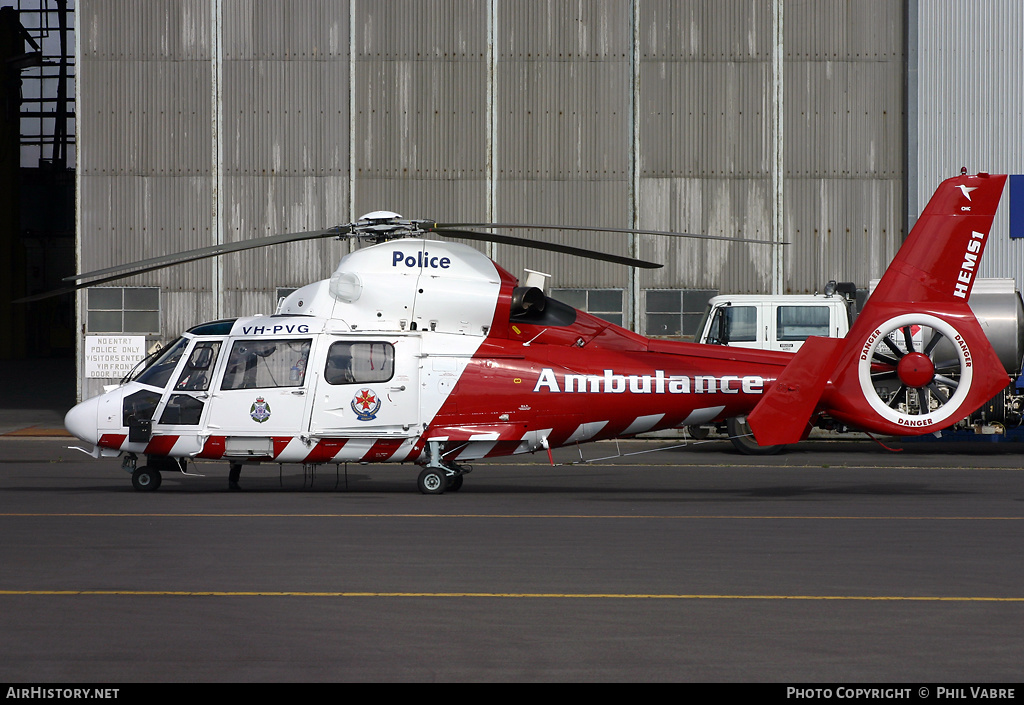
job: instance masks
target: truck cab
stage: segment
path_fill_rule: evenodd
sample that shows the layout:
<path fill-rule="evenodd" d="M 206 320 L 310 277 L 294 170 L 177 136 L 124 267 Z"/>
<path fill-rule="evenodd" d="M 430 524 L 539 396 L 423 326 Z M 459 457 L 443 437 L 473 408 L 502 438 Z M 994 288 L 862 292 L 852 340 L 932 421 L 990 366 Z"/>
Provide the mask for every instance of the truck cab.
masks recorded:
<path fill-rule="evenodd" d="M 722 295 L 711 298 L 697 334 L 697 342 L 795 353 L 809 336 L 844 337 L 849 330 L 851 322 L 851 301 L 842 294 L 829 294 L 773 296 L 751 295 Z"/>

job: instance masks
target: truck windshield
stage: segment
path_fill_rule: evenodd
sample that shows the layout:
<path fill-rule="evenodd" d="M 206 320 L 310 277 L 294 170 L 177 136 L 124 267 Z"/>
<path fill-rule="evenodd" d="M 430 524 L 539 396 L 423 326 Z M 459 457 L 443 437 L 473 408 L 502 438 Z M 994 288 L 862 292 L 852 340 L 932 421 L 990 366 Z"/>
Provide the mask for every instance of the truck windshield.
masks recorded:
<path fill-rule="evenodd" d="M 749 342 L 756 341 L 757 325 L 757 309 L 753 306 L 734 306 L 728 305 L 715 310 L 706 342 L 710 344 L 726 345 L 737 342 Z"/>

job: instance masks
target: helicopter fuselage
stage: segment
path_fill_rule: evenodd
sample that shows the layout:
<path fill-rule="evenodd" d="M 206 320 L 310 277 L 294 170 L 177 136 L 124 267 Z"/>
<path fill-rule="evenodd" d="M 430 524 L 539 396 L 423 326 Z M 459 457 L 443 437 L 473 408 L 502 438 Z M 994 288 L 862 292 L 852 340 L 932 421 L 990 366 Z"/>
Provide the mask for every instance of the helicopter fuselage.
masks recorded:
<path fill-rule="evenodd" d="M 134 379 L 73 409 L 66 418 L 69 430 L 103 450 L 160 456 L 298 463 L 365 462 L 425 462 L 427 443 L 434 441 L 447 460 L 454 462 L 718 421 L 748 413 L 792 357 L 788 354 L 738 350 L 643 337 L 518 285 L 514 277 L 474 249 L 459 244 L 404 239 L 358 250 L 345 257 L 332 278 L 297 290 L 281 303 L 277 314 L 214 322 L 193 327 Z"/>

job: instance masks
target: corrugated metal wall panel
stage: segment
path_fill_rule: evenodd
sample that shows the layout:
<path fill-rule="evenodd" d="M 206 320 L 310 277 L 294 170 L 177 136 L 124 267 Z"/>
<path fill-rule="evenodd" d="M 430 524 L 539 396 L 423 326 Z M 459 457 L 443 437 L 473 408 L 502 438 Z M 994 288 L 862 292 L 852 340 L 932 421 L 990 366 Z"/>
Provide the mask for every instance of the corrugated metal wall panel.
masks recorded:
<path fill-rule="evenodd" d="M 79 83 L 90 88 L 78 117 L 84 150 L 81 167 L 84 174 L 126 175 L 190 175 L 210 173 L 211 136 L 210 131 L 210 94 L 211 84 L 209 63 L 200 61 L 107 61 L 84 62 L 79 72 Z"/>
<path fill-rule="evenodd" d="M 903 5 L 882 0 L 863 2 L 829 0 L 823 3 L 785 4 L 785 114 L 784 118 L 785 208 L 785 239 L 791 243 L 785 250 L 785 293 L 808 293 L 820 290 L 829 279 L 852 281 L 862 287 L 882 274 L 905 235 L 901 208 L 905 167 Z"/>
<path fill-rule="evenodd" d="M 77 9 L 80 31 L 77 128 L 80 146 L 78 163 L 80 262 L 83 272 L 211 244 L 211 76 L 210 67 L 211 13 L 207 0 L 144 3 L 113 0 L 80 3 Z M 113 282 L 107 286 L 159 286 L 162 291 L 162 324 L 170 337 L 180 331 L 183 322 L 207 319 L 215 313 L 212 263 L 200 262 Z"/>
<path fill-rule="evenodd" d="M 630 67 L 626 61 L 564 61 L 548 62 L 510 60 L 500 61 L 498 69 L 498 92 L 496 108 L 501 118 L 496 136 L 495 168 L 498 179 L 526 179 L 546 181 L 571 180 L 617 180 L 627 185 L 632 137 L 629 129 Z"/>
<path fill-rule="evenodd" d="M 770 61 L 772 48 L 772 3 L 761 0 L 693 0 L 686 2 L 675 0 L 644 0 L 640 5 L 640 30 L 641 56 L 643 60 L 666 61 L 686 60 L 739 62 L 744 61 Z"/>
<path fill-rule="evenodd" d="M 82 209 L 81 238 L 88 246 L 82 248 L 82 269 L 87 271 L 210 245 L 211 237 L 210 211 L 202 206 L 210 203 L 210 180 L 202 177 L 167 177 L 101 176 L 97 175 L 80 178 L 81 200 L 94 206 Z M 206 261 L 147 273 L 109 285 L 143 286 L 160 286 L 168 289 L 211 290 L 211 265 Z"/>
<path fill-rule="evenodd" d="M 349 136 L 348 61 L 290 61 L 225 61 L 223 108 L 224 169 L 226 174 L 259 176 L 334 176 L 349 173 Z"/>
<path fill-rule="evenodd" d="M 223 55 L 226 61 L 243 60 L 290 61 L 347 61 L 349 56 L 349 0 L 221 0 L 223 16 Z"/>
<path fill-rule="evenodd" d="M 643 223 L 651 229 L 767 240 L 770 229 L 770 183 L 767 179 L 709 178 L 678 179 L 650 178 L 641 180 L 641 207 L 644 214 L 658 214 Z M 716 288 L 733 293 L 762 293 L 770 288 L 770 252 L 767 246 L 719 241 L 690 239 L 679 240 L 656 236 L 641 236 L 640 258 L 666 263 L 663 269 L 643 273 L 640 284 L 646 288 Z"/>
<path fill-rule="evenodd" d="M 389 210 L 409 218 L 420 218 L 442 222 L 480 222 L 485 218 L 483 194 L 487 189 L 483 180 L 459 179 L 413 179 L 363 178 L 357 180 L 355 186 L 356 217 L 375 210 Z"/>
<path fill-rule="evenodd" d="M 628 193 L 621 182 L 606 180 L 507 180 L 498 183 L 498 219 L 502 222 L 515 222 L 558 225 L 566 224 L 614 227 L 629 210 Z M 502 246 L 496 248 L 496 259 L 515 276 L 522 277 L 524 268 L 542 271 L 552 275 L 550 282 L 554 287 L 626 287 L 628 272 L 624 266 L 526 248 Z M 517 230 L 518 235 L 605 253 L 628 254 L 629 236 L 613 233 Z"/>
<path fill-rule="evenodd" d="M 356 178 L 429 179 L 483 179 L 486 174 L 486 66 L 483 61 L 446 63 L 435 60 L 366 60 L 357 62 L 355 80 L 356 151 L 355 156 Z"/>
<path fill-rule="evenodd" d="M 785 124 L 786 170 L 789 178 L 893 178 L 902 174 L 904 161 L 902 95 L 903 80 L 901 62 L 895 60 L 887 62 L 841 61 L 795 61 L 786 63 L 786 109 Z"/>
<path fill-rule="evenodd" d="M 261 177 L 245 176 L 224 178 L 224 190 L 228 202 L 223 215 L 226 241 L 241 241 L 284 233 L 314 231 L 347 222 L 347 177 L 318 177 L 308 176 Z M 233 293 L 241 290 L 256 290 L 272 294 L 277 287 L 295 287 L 329 277 L 343 251 L 347 251 L 347 245 L 336 245 L 334 237 L 323 240 L 300 243 L 292 243 L 227 255 L 222 258 L 227 279 L 223 284 L 224 290 L 232 293 L 230 301 L 238 301 Z M 261 312 L 230 308 L 226 300 L 227 316 Z"/>
<path fill-rule="evenodd" d="M 902 59 L 904 4 L 890 0 L 817 0 L 813 2 L 785 3 L 784 42 L 787 58 L 793 60 L 832 61 L 889 61 Z"/>
<path fill-rule="evenodd" d="M 771 66 L 763 62 L 698 61 L 642 62 L 640 77 L 642 89 L 639 114 L 640 132 L 639 168 L 642 176 L 720 178 L 726 175 L 742 178 L 757 176 L 768 179 L 770 147 L 770 108 Z"/>
<path fill-rule="evenodd" d="M 910 157 L 915 181 L 910 184 L 909 218 L 914 222 L 941 180 L 958 174 L 962 166 L 973 172 L 1024 174 L 1024 143 L 1019 136 L 1024 120 L 1024 89 L 1019 72 L 1024 63 L 1024 42 L 1020 41 L 1024 20 L 1024 5 L 1015 0 L 993 0 L 983 3 L 952 0 L 940 4 L 916 2 L 918 26 L 912 29 L 917 47 L 915 70 L 918 90 L 917 113 L 911 116 L 912 150 Z M 1024 241 L 1009 239 L 1008 195 L 1005 191 L 980 270 L 981 277 L 1014 277 L 1019 288 L 1024 287 Z"/>
<path fill-rule="evenodd" d="M 542 0 L 499 4 L 497 22 L 496 111 L 498 118 L 495 136 L 495 219 L 500 222 L 579 225 L 625 228 L 631 224 L 630 192 L 632 60 L 632 11 L 629 1 L 615 0 L 567 5 Z M 505 246 L 495 250 L 500 262 L 519 277 L 525 267 L 550 273 L 554 287 L 627 287 L 629 273 L 624 267 L 540 251 Z M 629 236 L 572 231 L 525 231 L 516 234 L 597 251 L 619 254 L 628 253 Z"/>
<path fill-rule="evenodd" d="M 211 13 L 209 0 L 79 0 L 76 7 L 79 46 L 78 50 L 82 60 L 143 61 L 166 59 L 209 61 L 211 57 Z"/>
<path fill-rule="evenodd" d="M 815 179 L 806 178 L 786 180 L 787 201 L 786 214 L 788 246 L 786 264 L 787 293 L 809 293 L 821 290 L 830 279 L 853 282 L 860 287 L 867 287 L 871 279 L 878 278 L 888 265 L 903 240 L 903 219 L 900 211 L 903 198 L 903 179 L 855 179 L 843 178 Z"/>
<path fill-rule="evenodd" d="M 536 61 L 544 63 L 611 60 L 621 61 L 630 59 L 631 4 L 628 0 L 594 0 L 572 3 L 555 0 L 517 0 L 498 2 L 496 24 L 499 61 Z"/>
<path fill-rule="evenodd" d="M 353 219 L 373 210 L 390 210 L 411 218 L 431 218 L 437 220 L 485 220 L 488 168 L 487 133 L 489 126 L 487 103 L 488 52 L 486 0 L 432 0 L 428 2 L 389 0 L 355 5 L 353 113 Z"/>
<path fill-rule="evenodd" d="M 641 45 L 638 164 L 639 174 L 638 212 L 640 227 L 719 236 L 770 240 L 772 229 L 771 152 L 772 20 L 770 3 L 733 0 L 729 2 L 659 2 L 641 4 L 639 34 Z M 731 292 L 771 291 L 770 248 L 748 244 L 641 236 L 640 257 L 665 263 L 665 268 L 641 273 L 641 288 L 713 288 Z"/>
<path fill-rule="evenodd" d="M 412 60 L 452 62 L 485 60 L 487 53 L 487 16 L 489 0 L 376 0 L 355 3 L 355 60 Z"/>

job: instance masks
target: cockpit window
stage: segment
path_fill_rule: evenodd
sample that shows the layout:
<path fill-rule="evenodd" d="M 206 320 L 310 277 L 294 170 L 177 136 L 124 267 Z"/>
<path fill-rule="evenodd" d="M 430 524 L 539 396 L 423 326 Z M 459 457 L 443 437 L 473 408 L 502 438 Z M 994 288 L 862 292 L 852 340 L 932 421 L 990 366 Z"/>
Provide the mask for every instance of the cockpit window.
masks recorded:
<path fill-rule="evenodd" d="M 189 339 L 181 338 L 171 345 L 165 348 L 156 360 L 142 371 L 134 380 L 143 384 L 162 388 L 166 386 L 184 351 L 189 343 Z"/>
<path fill-rule="evenodd" d="M 221 386 L 222 390 L 285 387 L 298 387 L 304 385 L 306 368 L 312 339 L 278 339 L 276 340 L 243 340 L 234 342 L 228 359 L 227 366 Z"/>

